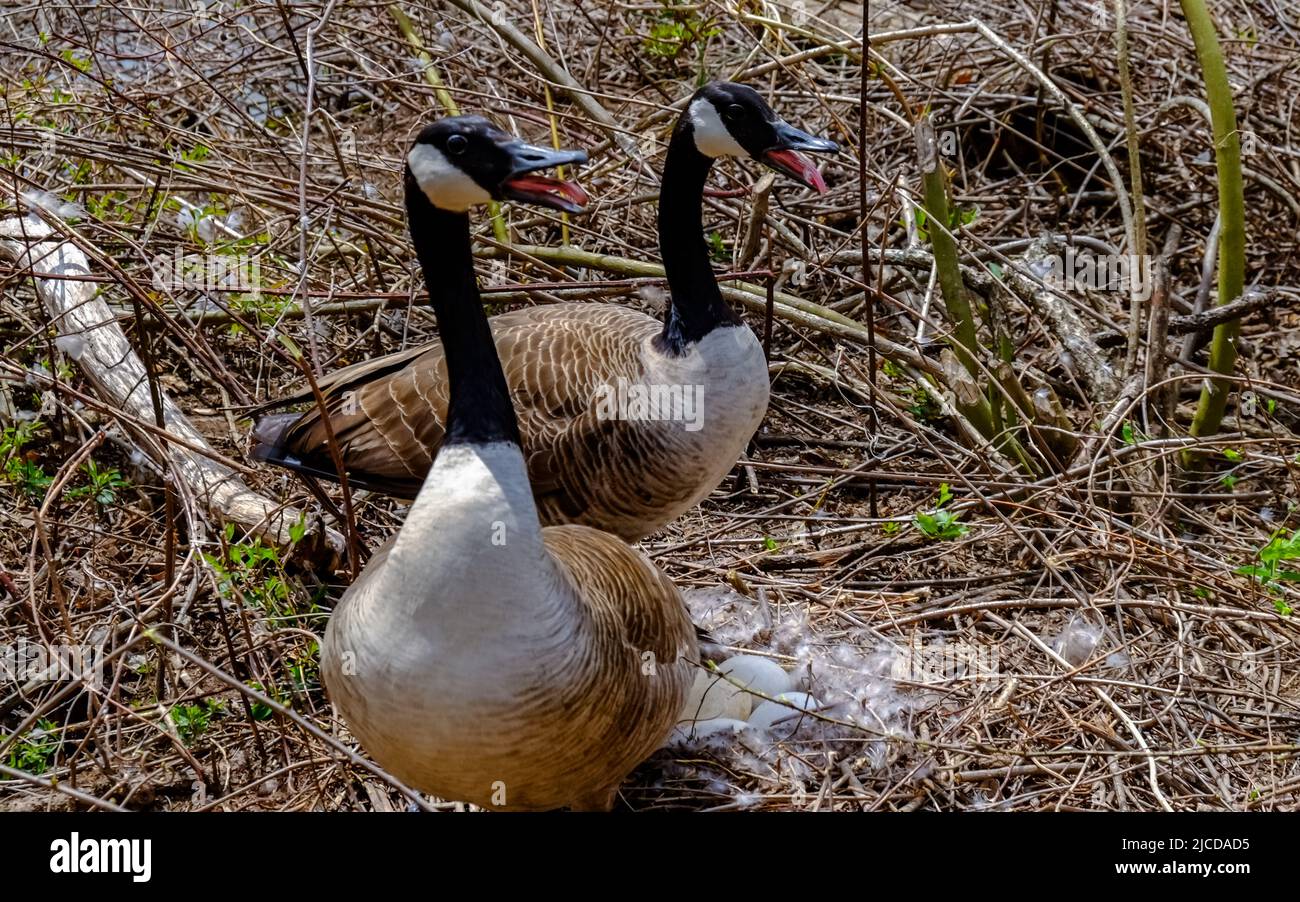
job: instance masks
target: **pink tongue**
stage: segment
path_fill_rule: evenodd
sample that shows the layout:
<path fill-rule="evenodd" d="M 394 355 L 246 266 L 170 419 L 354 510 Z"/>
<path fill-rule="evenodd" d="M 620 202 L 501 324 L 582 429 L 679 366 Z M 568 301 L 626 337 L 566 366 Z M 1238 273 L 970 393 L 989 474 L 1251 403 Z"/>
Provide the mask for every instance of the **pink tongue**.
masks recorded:
<path fill-rule="evenodd" d="M 767 155 L 770 159 L 781 163 L 821 194 L 826 194 L 828 188 L 821 174 L 816 167 L 812 160 L 796 151 L 787 149 L 767 151 Z"/>
<path fill-rule="evenodd" d="M 542 176 L 527 174 L 509 180 L 512 186 L 525 191 L 542 194 L 553 194 L 561 196 L 580 206 L 585 206 L 589 201 L 589 195 L 576 183 L 571 181 L 554 179 Z"/>

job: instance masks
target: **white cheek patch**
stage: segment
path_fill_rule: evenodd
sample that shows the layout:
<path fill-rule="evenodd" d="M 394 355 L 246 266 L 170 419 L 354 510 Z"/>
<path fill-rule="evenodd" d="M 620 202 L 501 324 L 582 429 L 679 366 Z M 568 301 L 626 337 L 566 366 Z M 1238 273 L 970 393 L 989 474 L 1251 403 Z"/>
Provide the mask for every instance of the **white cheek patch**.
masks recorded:
<path fill-rule="evenodd" d="M 491 196 L 467 174 L 455 165 L 438 149 L 428 144 L 417 144 L 408 155 L 408 164 L 417 183 L 433 205 L 441 209 L 462 213 L 475 205 L 490 202 Z"/>
<path fill-rule="evenodd" d="M 714 105 L 707 99 L 701 98 L 694 101 L 689 108 L 695 144 L 698 150 L 707 156 L 714 158 L 726 156 L 749 157 L 748 153 L 735 139 L 722 121 Z"/>

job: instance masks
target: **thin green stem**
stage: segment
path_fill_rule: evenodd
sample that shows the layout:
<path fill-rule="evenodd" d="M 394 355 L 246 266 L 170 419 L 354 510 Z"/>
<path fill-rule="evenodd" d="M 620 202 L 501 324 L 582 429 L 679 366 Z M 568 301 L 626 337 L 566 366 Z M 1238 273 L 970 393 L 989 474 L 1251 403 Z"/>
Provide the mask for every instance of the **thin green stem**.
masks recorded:
<path fill-rule="evenodd" d="M 1221 229 L 1219 246 L 1218 305 L 1230 303 L 1241 296 L 1244 285 L 1245 253 L 1245 214 L 1240 142 L 1232 94 L 1223 55 L 1211 17 L 1203 0 L 1180 0 L 1203 72 L 1211 118 L 1217 171 Z M 1232 373 L 1237 355 L 1236 341 L 1240 327 L 1239 320 L 1235 319 L 1215 327 L 1207 365 L 1219 377 L 1211 377 L 1203 388 L 1190 431 L 1194 437 L 1211 436 L 1219 431 L 1231 383 L 1226 377 Z"/>

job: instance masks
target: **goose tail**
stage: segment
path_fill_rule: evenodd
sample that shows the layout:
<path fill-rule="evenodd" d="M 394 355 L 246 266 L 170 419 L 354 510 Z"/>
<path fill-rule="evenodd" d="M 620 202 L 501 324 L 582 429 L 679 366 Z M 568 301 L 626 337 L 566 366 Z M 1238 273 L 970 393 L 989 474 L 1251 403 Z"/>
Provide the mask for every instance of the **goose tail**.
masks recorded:
<path fill-rule="evenodd" d="M 251 452 L 253 459 L 292 468 L 298 460 L 285 452 L 284 442 L 286 435 L 301 415 L 296 413 L 283 413 L 263 416 L 257 422 L 252 432 L 254 443 Z"/>
<path fill-rule="evenodd" d="M 266 414 L 257 421 L 251 433 L 253 441 L 250 455 L 253 459 L 292 471 L 304 477 L 339 482 L 338 472 L 328 452 L 324 450 L 303 454 L 294 445 L 297 440 L 294 431 L 303 415 L 299 413 Z M 348 467 L 346 471 L 350 488 L 377 492 L 406 500 L 413 499 L 423 484 L 423 476 L 406 478 L 375 475 Z"/>

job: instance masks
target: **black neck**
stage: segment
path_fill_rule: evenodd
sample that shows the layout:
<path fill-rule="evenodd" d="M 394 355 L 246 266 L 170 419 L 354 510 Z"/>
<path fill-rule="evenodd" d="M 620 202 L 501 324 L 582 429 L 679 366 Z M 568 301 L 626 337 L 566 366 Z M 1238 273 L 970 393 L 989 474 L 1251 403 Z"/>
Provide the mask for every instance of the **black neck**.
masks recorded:
<path fill-rule="evenodd" d="M 481 444 L 496 441 L 520 442 L 517 419 L 477 286 L 473 265 L 468 214 L 447 211 L 433 206 L 407 170 L 404 181 L 409 228 L 439 328 L 448 373 L 449 399 L 444 442 Z"/>
<path fill-rule="evenodd" d="M 702 207 L 705 182 L 713 161 L 696 148 L 687 115 L 683 115 L 676 126 L 667 151 L 660 193 L 658 227 L 661 252 L 671 296 L 659 342 L 664 349 L 677 352 L 708 334 L 720 325 L 737 325 L 742 321 L 724 301 L 719 290 L 702 233 L 703 226 Z"/>

